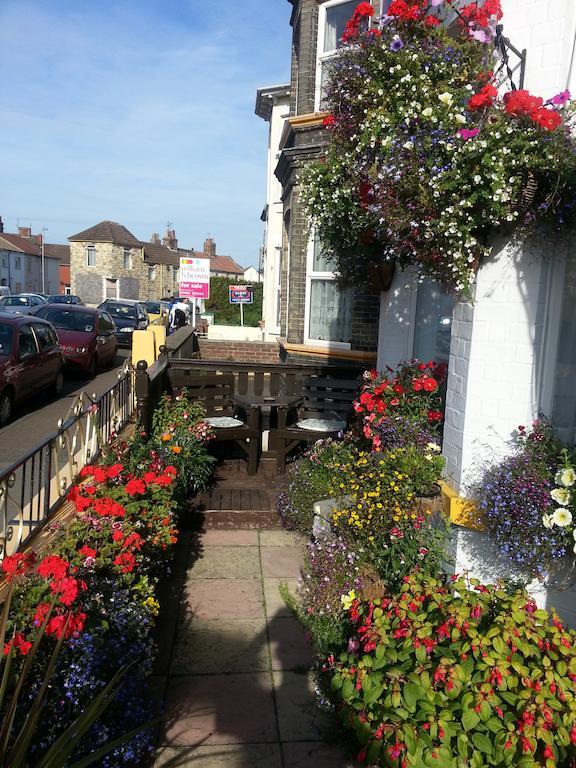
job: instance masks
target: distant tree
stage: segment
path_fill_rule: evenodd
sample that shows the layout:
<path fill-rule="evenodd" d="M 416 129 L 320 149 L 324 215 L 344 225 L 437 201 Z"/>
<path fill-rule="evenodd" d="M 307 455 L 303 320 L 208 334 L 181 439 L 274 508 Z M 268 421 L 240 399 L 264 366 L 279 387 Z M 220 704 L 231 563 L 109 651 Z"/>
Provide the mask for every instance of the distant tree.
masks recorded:
<path fill-rule="evenodd" d="M 263 283 L 253 283 L 240 279 L 221 277 L 210 277 L 210 297 L 205 303 L 206 313 L 214 313 L 214 323 L 222 325 L 240 325 L 240 309 L 238 304 L 229 304 L 229 285 L 251 285 L 253 289 L 253 304 L 244 304 L 244 326 L 257 327 L 262 317 Z"/>

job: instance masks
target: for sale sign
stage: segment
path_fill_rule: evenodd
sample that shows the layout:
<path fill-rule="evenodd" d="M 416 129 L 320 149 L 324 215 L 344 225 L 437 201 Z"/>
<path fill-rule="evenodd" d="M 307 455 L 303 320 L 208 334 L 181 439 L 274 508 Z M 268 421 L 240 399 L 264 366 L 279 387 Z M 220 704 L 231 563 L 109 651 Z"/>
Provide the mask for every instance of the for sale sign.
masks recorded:
<path fill-rule="evenodd" d="M 180 262 L 179 287 L 179 295 L 183 297 L 197 299 L 209 299 L 210 277 L 210 259 L 181 257 Z"/>
<path fill-rule="evenodd" d="M 253 287 L 245 285 L 229 285 L 229 303 L 234 304 L 253 304 Z"/>

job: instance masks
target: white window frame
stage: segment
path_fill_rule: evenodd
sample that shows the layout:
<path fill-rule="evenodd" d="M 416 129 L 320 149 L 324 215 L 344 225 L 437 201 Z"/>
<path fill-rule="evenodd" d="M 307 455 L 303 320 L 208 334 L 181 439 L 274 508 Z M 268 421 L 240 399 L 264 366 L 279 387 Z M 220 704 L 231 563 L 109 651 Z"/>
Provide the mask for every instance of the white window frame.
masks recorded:
<path fill-rule="evenodd" d="M 335 6 L 342 5 L 351 0 L 329 0 L 319 6 L 318 27 L 316 58 L 316 67 L 315 90 L 314 105 L 315 111 L 321 111 L 321 76 L 323 63 L 332 59 L 338 54 L 339 48 L 328 51 L 323 51 L 325 39 L 326 21 L 327 9 Z M 374 6 L 373 0 L 368 1 Z M 359 3 L 353 3 L 355 7 Z M 371 23 L 369 18 L 369 25 Z"/>
<path fill-rule="evenodd" d="M 148 280 L 151 281 L 155 281 L 157 277 L 157 272 L 156 265 L 149 265 L 148 268 Z"/>
<path fill-rule="evenodd" d="M 338 341 L 314 339 L 310 337 L 310 307 L 312 295 L 312 283 L 314 280 L 319 281 L 335 281 L 336 277 L 334 272 L 325 271 L 319 272 L 313 272 L 313 266 L 315 236 L 313 231 L 308 241 L 307 252 L 305 304 L 304 327 L 304 344 L 326 349 L 334 349 L 351 350 L 351 343 Z"/>
<path fill-rule="evenodd" d="M 85 265 L 88 267 L 95 267 L 97 262 L 96 251 L 96 246 L 93 244 L 86 244 L 85 249 Z M 94 263 L 90 264 L 89 253 L 94 255 Z"/>
<path fill-rule="evenodd" d="M 132 255 L 131 249 L 127 247 L 124 247 L 123 252 L 123 268 L 126 270 L 132 270 L 133 266 Z"/>

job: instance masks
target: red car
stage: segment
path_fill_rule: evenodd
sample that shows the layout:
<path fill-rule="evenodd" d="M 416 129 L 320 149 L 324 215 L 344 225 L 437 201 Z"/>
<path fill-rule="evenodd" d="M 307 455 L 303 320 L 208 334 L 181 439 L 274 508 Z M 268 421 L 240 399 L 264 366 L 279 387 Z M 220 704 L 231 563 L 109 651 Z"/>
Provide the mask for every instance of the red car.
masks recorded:
<path fill-rule="evenodd" d="M 55 330 L 47 321 L 27 315 L 23 316 L 0 312 L 0 427 L 11 421 L 15 404 L 45 389 L 52 389 L 57 396 L 62 394 L 64 379 L 64 359 Z"/>
<path fill-rule="evenodd" d="M 115 362 L 118 344 L 114 322 L 108 313 L 98 309 L 77 305 L 48 304 L 36 310 L 35 315 L 49 321 L 56 329 L 67 365 L 86 374 L 92 379 L 97 369 L 112 366 Z"/>

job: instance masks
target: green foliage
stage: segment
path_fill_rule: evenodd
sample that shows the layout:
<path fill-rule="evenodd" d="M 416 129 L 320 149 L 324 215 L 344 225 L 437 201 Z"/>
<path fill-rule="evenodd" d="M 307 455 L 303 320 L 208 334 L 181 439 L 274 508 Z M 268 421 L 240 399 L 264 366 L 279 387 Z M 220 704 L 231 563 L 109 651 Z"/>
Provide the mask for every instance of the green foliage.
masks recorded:
<path fill-rule="evenodd" d="M 337 659 L 329 658 L 326 668 L 333 696 L 346 726 L 351 729 L 362 747 L 361 760 L 371 764 L 425 768 L 465 768 L 491 766 L 568 766 L 576 755 L 576 633 L 565 629 L 556 616 L 539 609 L 524 591 L 508 593 L 498 585 L 487 587 L 461 578 L 451 583 L 414 574 L 406 578 L 399 595 L 364 602 L 354 601 L 349 612 L 351 630 L 345 648 Z"/>
<path fill-rule="evenodd" d="M 239 305 L 229 303 L 229 285 L 251 285 L 253 289 L 253 304 L 245 304 L 243 308 L 244 326 L 257 327 L 262 317 L 263 283 L 250 283 L 241 279 L 222 277 L 211 277 L 210 282 L 210 297 L 205 303 L 207 313 L 214 313 L 214 323 L 221 325 L 240 325 L 240 310 Z"/>

